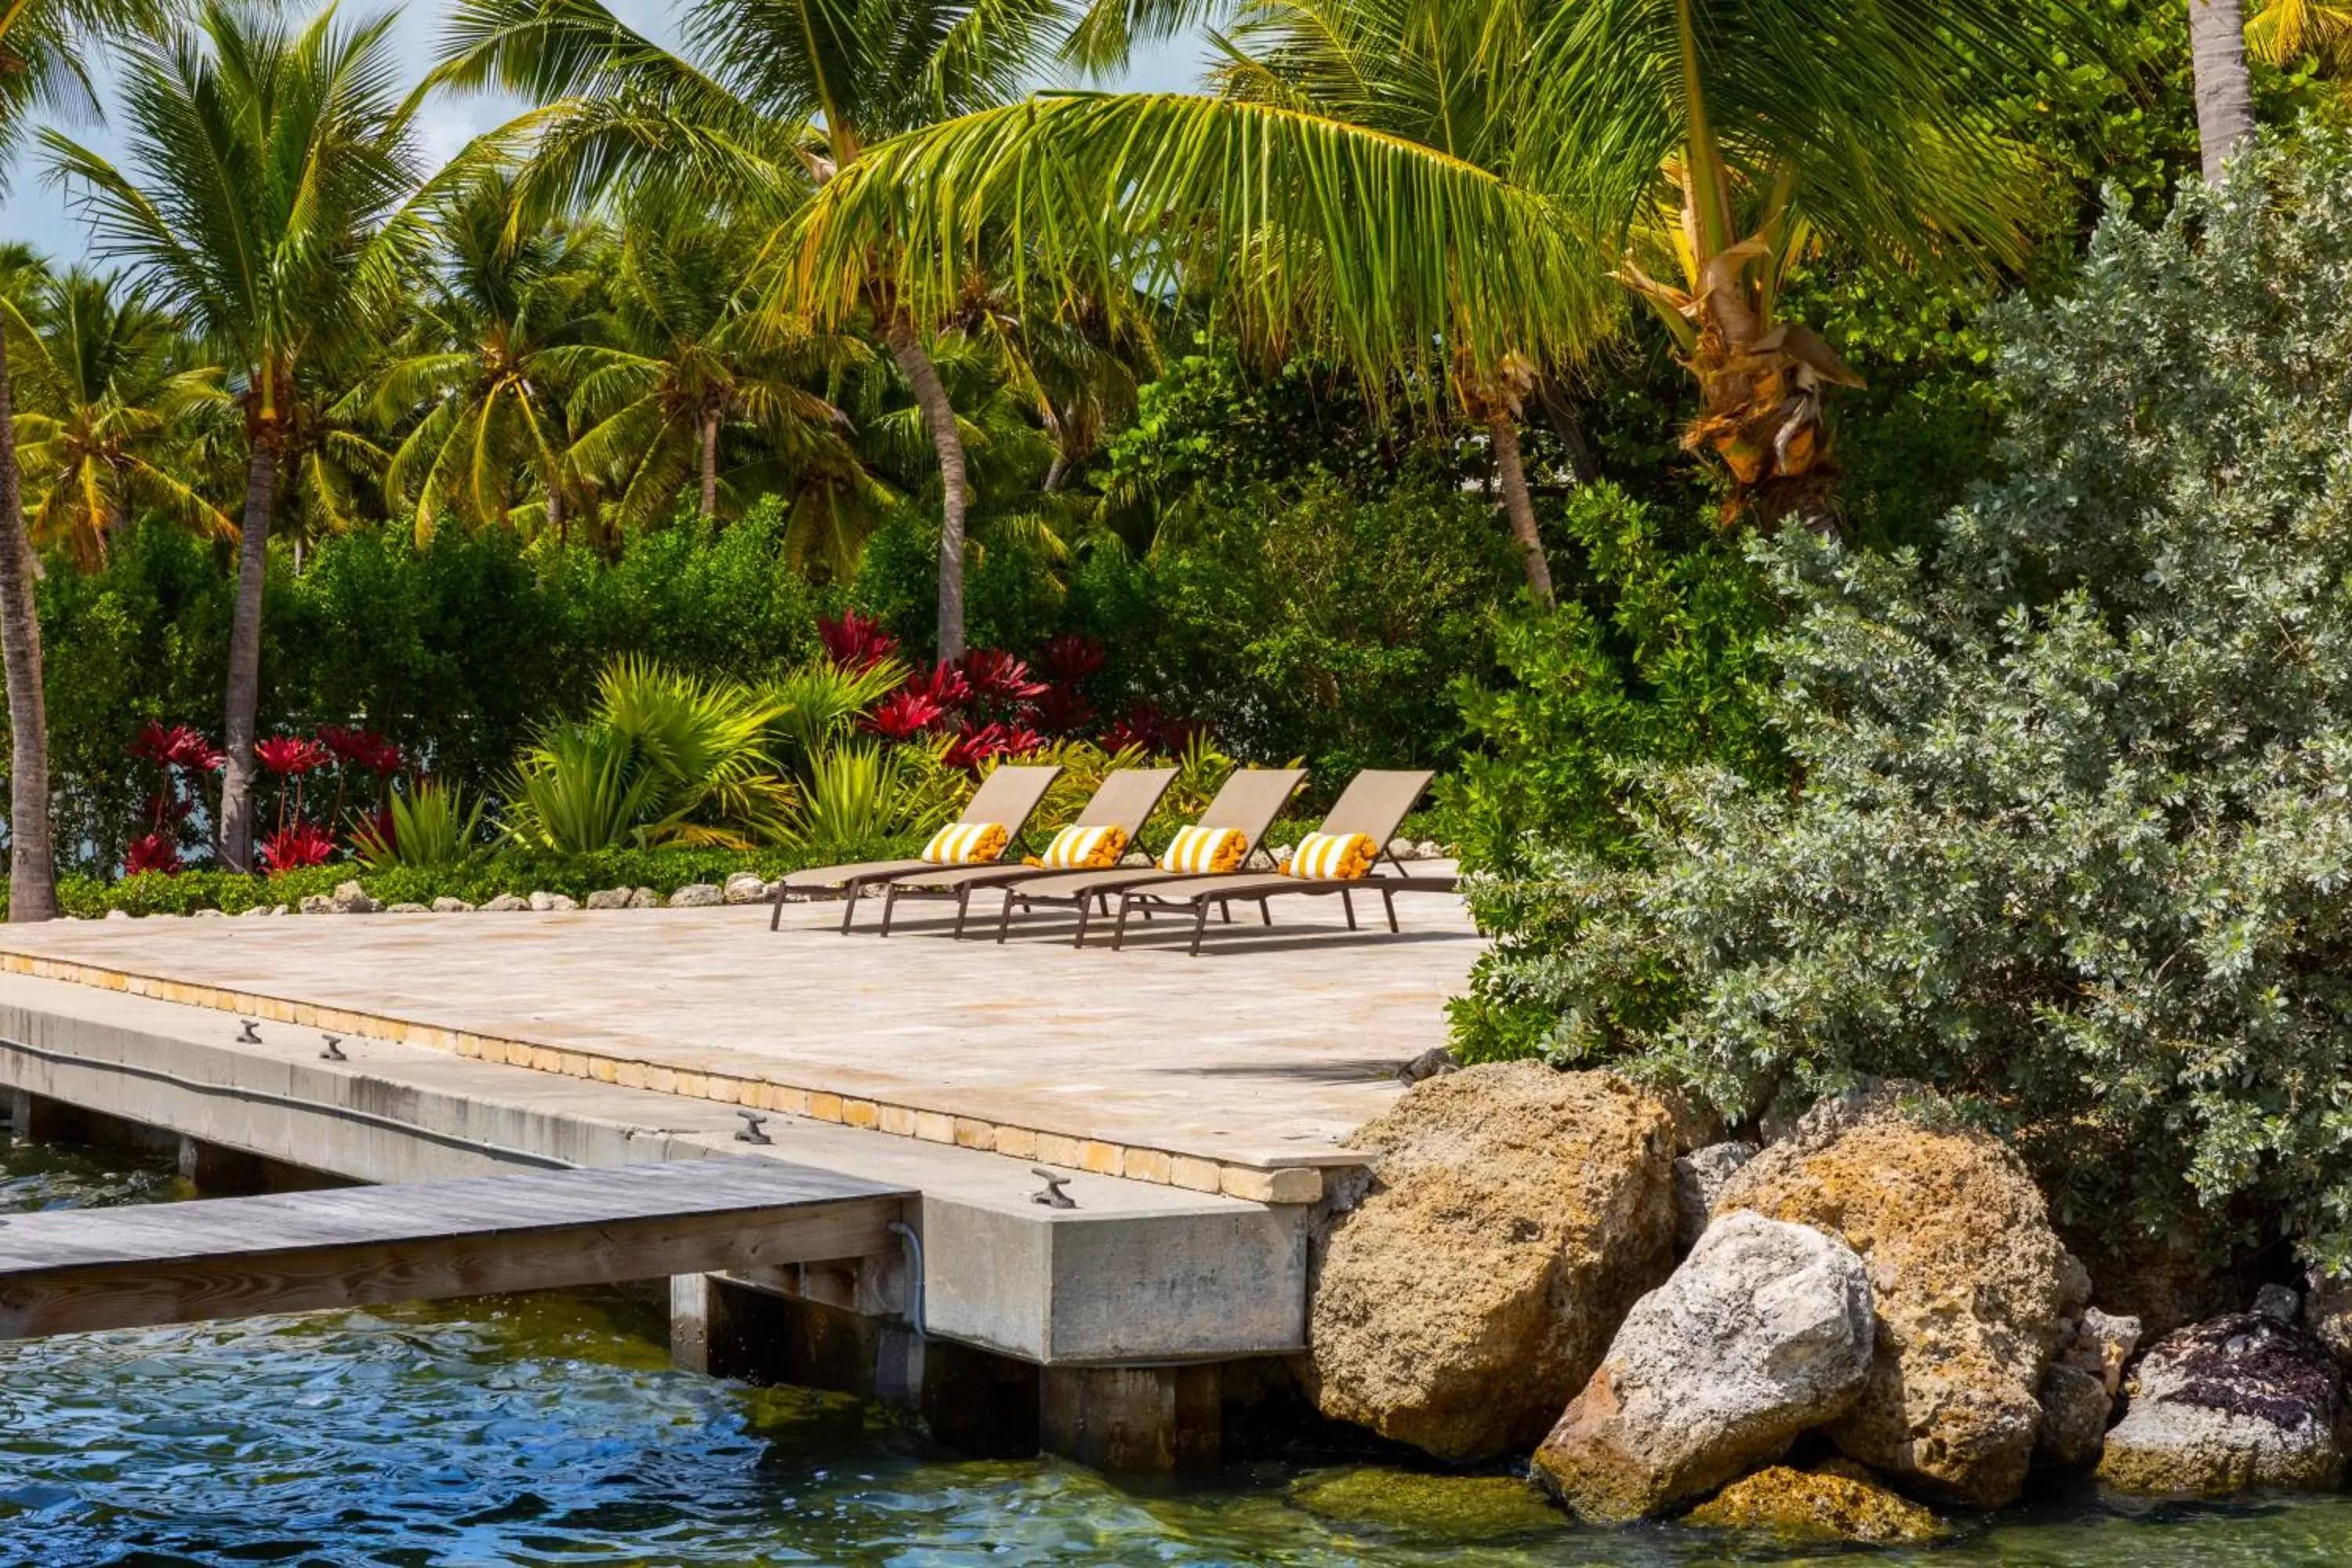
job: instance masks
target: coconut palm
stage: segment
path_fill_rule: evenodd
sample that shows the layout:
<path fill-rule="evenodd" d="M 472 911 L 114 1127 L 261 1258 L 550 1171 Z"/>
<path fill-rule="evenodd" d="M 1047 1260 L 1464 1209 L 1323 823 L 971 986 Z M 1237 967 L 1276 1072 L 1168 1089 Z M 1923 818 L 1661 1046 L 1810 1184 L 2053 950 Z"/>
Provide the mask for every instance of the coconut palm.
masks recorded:
<path fill-rule="evenodd" d="M 25 531 L 6 335 L 0 331 L 0 664 L 5 664 L 11 737 L 9 920 L 49 920 L 57 915 L 44 679 L 30 545 Z M 85 62 L 111 40 L 152 28 L 162 7 L 149 0 L 12 0 L 0 17 L 0 184 L 5 190 L 15 153 L 39 112 L 97 114 Z"/>
<path fill-rule="evenodd" d="M 841 437 L 847 421 L 840 410 L 800 384 L 799 378 L 863 352 L 854 339 L 786 332 L 759 316 L 747 279 L 760 239 L 740 226 L 646 196 L 624 227 L 613 285 L 616 342 L 549 349 L 541 358 L 572 387 L 572 412 L 581 428 L 569 459 L 583 470 L 619 477 L 615 504 L 625 522 L 645 522 L 665 512 L 683 479 L 698 479 L 700 513 L 710 518 L 719 510 L 721 435 L 735 422 L 755 426 L 788 466 L 856 464 Z"/>
<path fill-rule="evenodd" d="M 1059 50 L 1096 64 L 1114 63 L 1137 38 L 1174 26 L 1198 7 L 1189 0 L 696 0 L 684 9 L 692 58 L 677 56 L 622 24 L 599 0 L 460 0 L 448 30 L 437 81 L 457 87 L 501 86 L 549 106 L 523 121 L 540 139 L 533 176 L 556 199 L 600 192 L 620 183 L 723 197 L 742 222 L 780 223 L 814 189 L 856 164 L 875 142 L 1014 97 Z M 942 483 L 938 653 L 950 658 L 963 650 L 963 544 L 971 485 L 956 412 L 923 331 L 873 271 L 856 305 L 858 322 L 884 342 L 919 406 Z"/>
<path fill-rule="evenodd" d="M 23 303 L 0 299 L 0 323 L 10 335 L 19 403 L 15 432 L 27 490 L 29 533 L 36 545 L 67 548 L 87 569 L 100 566 L 138 508 L 152 509 L 201 532 L 225 536 L 235 531 L 229 518 L 184 480 L 187 423 L 205 418 L 225 399 L 216 368 L 191 363 L 191 345 L 173 319 L 121 279 L 78 268 L 37 281 Z"/>
<path fill-rule="evenodd" d="M 415 96 L 401 95 L 389 13 L 345 25 L 331 6 L 298 27 L 281 25 L 273 10 L 208 0 L 191 21 L 132 47 L 124 68 L 131 172 L 56 132 L 46 132 L 51 173 L 74 193 L 105 256 L 121 261 L 225 356 L 249 436 L 239 570 L 226 682 L 224 787 L 216 851 L 226 868 L 249 869 L 263 583 L 273 513 L 290 458 L 319 507 L 343 505 L 331 459 L 341 432 L 320 420 L 313 372 L 352 342 L 383 331 L 383 308 L 424 249 L 426 213 L 441 191 L 418 185 Z"/>
<path fill-rule="evenodd" d="M 2192 68 L 2203 177 L 2210 183 L 2218 183 L 2229 158 L 2254 132 L 2251 84 L 2246 58 L 2246 24 L 2240 0 L 2188 0 Z M 2283 37 L 2300 32 L 2291 17 L 2280 17 L 2273 26 Z M 2296 0 L 2279 8 L 2300 13 L 2312 8 Z"/>
<path fill-rule="evenodd" d="M 1719 456 L 1739 493 L 1772 515 L 1813 502 L 1828 475 L 1823 391 L 1853 377 L 1820 339 L 1779 309 L 1787 270 L 1811 248 L 1834 245 L 1861 258 L 1923 269 L 1979 270 L 2021 258 L 2036 186 L 2024 154 L 1986 127 L 1973 100 L 2040 64 L 2094 24 L 2068 5 L 2022 7 L 1990 0 L 1271 0 L 1252 6 L 1293 53 L 1230 69 L 1223 95 L 1055 95 L 968 115 L 876 149 L 816 198 L 802 228 L 801 280 L 839 310 L 849 287 L 892 289 L 919 321 L 944 317 L 971 267 L 1045 246 L 1065 255 L 1053 287 L 1097 289 L 1116 277 L 1207 280 L 1221 309 L 1257 333 L 1307 335 L 1374 377 L 1452 384 L 1473 409 L 1517 403 L 1525 376 L 1572 360 L 1606 324 L 1590 282 L 1613 274 L 1660 316 L 1698 384 L 1700 409 L 1685 440 Z M 1381 42 L 1327 47 L 1318 34 Z"/>
<path fill-rule="evenodd" d="M 395 360 L 345 397 L 338 412 L 366 411 L 379 425 L 406 428 L 384 466 L 383 480 L 387 508 L 410 516 L 420 543 L 445 512 L 475 526 L 506 523 L 523 500 L 525 476 L 537 479 L 546 525 L 562 534 L 568 482 L 564 458 L 572 437 L 550 350 L 600 339 L 609 328 L 592 261 L 607 239 L 594 225 L 517 225 L 511 176 L 497 172 L 462 193 L 436 224 L 439 255 Z"/>

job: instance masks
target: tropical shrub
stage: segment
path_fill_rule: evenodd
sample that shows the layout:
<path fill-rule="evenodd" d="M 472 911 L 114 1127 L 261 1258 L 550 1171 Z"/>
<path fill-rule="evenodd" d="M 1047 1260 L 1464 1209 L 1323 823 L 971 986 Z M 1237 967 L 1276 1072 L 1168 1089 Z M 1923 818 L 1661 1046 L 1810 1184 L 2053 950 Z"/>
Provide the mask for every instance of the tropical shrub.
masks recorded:
<path fill-rule="evenodd" d="M 1797 786 L 1708 762 L 1649 773 L 1632 801 L 1634 849 L 1614 858 L 1568 842 L 1532 866 L 1514 896 L 1543 906 L 1552 938 L 1511 954 L 1508 983 L 1549 1010 L 1549 1055 L 1685 1087 L 1738 1123 L 1873 1074 L 1928 1081 L 2015 1142 L 2042 1176 L 2062 1220 L 2259 1245 L 2287 1237 L 2327 1268 L 2352 1267 L 2352 1122 L 2341 1110 L 2352 1049 L 2352 468 L 2342 436 L 2352 421 L 2352 325 L 2338 303 L 2352 282 L 2352 137 L 2317 132 L 2250 158 L 2221 195 L 2192 189 L 2158 229 L 2107 220 L 2069 298 L 2000 312 L 2005 473 L 1946 519 L 1931 552 L 1858 553 L 1795 529 L 1759 553 L 1792 610 L 1766 710 Z"/>
<path fill-rule="evenodd" d="M 354 837 L 353 857 L 371 871 L 384 871 L 395 867 L 447 867 L 462 863 L 479 850 L 484 804 L 478 797 L 469 802 L 462 786 L 428 777 L 392 795 L 383 822 L 365 824 Z"/>

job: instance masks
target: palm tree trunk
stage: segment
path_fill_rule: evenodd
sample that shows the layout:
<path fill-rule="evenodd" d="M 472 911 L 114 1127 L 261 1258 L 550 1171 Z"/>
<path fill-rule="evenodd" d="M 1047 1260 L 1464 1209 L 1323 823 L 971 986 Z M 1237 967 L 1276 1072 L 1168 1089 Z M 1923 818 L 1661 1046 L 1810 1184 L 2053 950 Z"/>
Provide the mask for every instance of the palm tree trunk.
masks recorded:
<path fill-rule="evenodd" d="M 716 411 L 706 411 L 701 417 L 700 438 L 700 513 L 706 519 L 716 515 L 717 458 L 719 419 Z"/>
<path fill-rule="evenodd" d="M 551 482 L 547 486 L 546 515 L 548 523 L 556 536 L 560 546 L 567 542 L 567 521 L 564 511 L 561 487 Z"/>
<path fill-rule="evenodd" d="M 6 361 L 5 335 L 0 335 L 0 655 L 4 655 L 11 736 L 11 846 L 9 919 L 13 921 L 47 921 L 58 915 L 50 816 L 43 664 L 30 544 L 25 531 L 13 423 L 13 388 Z"/>
<path fill-rule="evenodd" d="M 943 482 L 942 533 L 940 549 L 937 657 L 943 660 L 960 658 L 965 648 L 964 561 L 966 520 L 969 500 L 965 452 L 950 400 L 931 359 L 925 351 L 908 321 L 894 319 L 887 336 L 894 358 L 914 393 L 933 442 Z"/>
<path fill-rule="evenodd" d="M 1538 384 L 1538 396 L 1547 419 L 1562 447 L 1573 478 L 1579 486 L 1591 485 L 1601 478 L 1599 470 L 1576 404 L 1557 375 L 1546 375 Z"/>
<path fill-rule="evenodd" d="M 1529 591 L 1538 604 L 1548 608 L 1555 604 L 1554 586 L 1528 491 L 1516 419 L 1507 411 L 1498 410 L 1488 416 L 1488 427 L 1496 462 L 1499 484 L 1513 535 L 1522 552 L 1522 562 Z"/>
<path fill-rule="evenodd" d="M 275 432 L 265 425 L 256 437 L 250 459 L 226 684 L 224 742 L 226 757 L 217 841 L 217 855 L 224 868 L 243 873 L 253 868 L 253 790 L 256 778 L 255 744 L 263 595 L 276 473 Z"/>
<path fill-rule="evenodd" d="M 2193 75 L 2204 180 L 2218 184 L 2227 161 L 2253 132 L 2254 124 L 2244 46 L 2244 25 L 2240 0 L 2189 0 L 2189 6 Z"/>

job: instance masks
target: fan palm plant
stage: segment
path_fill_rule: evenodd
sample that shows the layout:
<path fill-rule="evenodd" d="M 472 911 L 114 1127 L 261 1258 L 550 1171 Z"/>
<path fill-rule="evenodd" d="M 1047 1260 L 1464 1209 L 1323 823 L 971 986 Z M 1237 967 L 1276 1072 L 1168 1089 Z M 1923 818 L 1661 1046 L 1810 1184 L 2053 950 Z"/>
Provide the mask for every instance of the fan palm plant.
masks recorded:
<path fill-rule="evenodd" d="M 249 436 L 239 570 L 226 682 L 224 782 L 217 850 L 226 867 L 249 869 L 263 583 L 274 510 L 289 452 L 331 455 L 304 390 L 312 365 L 383 327 L 382 309 L 421 255 L 436 186 L 419 187 L 415 97 L 401 95 L 389 13 L 345 26 L 331 7 L 290 29 L 269 11 L 208 0 L 192 19 L 132 46 L 123 69 L 131 170 L 54 131 L 45 132 L 51 175 L 72 190 L 105 255 L 121 262 L 227 358 Z"/>
<path fill-rule="evenodd" d="M 235 530 L 226 515 L 178 476 L 188 447 L 183 432 L 189 418 L 206 415 L 225 399 L 216 368 L 192 363 L 191 346 L 174 321 L 119 279 L 76 268 L 40 279 L 22 306 L 0 299 L 0 324 L 10 335 L 21 403 L 16 420 L 17 448 L 29 494 L 28 521 L 35 544 L 67 547 L 86 568 L 97 568 L 131 520 L 133 506 L 153 509 L 202 533 L 227 536 Z"/>
<path fill-rule="evenodd" d="M 5 666 L 10 727 L 10 921 L 52 920 L 58 913 L 49 795 L 49 763 L 42 659 L 31 551 L 25 529 L 6 332 L 0 332 L 0 666 Z M 162 7 L 151 0 L 14 0 L 0 14 L 0 189 L 5 189 L 14 159 L 37 112 L 97 114 L 85 61 L 109 42 L 154 27 Z"/>
<path fill-rule="evenodd" d="M 1616 277 L 1663 320 L 1699 387 L 1688 445 L 1717 454 L 1740 495 L 1775 514 L 1815 499 L 1828 469 L 1822 391 L 1853 376 L 1779 301 L 1789 268 L 1818 245 L 1919 270 L 1982 270 L 2020 258 L 2036 188 L 2029 161 L 1976 112 L 1978 92 L 2010 84 L 2070 39 L 2094 44 L 2094 20 L 2068 5 L 2021 6 L 1991 0 L 1255 0 L 1221 95 L 1053 95 L 965 116 L 882 145 L 818 195 L 802 225 L 801 282 L 838 312 L 856 289 L 887 289 L 919 321 L 948 315 L 971 267 L 1044 251 L 1059 258 L 1025 280 L 1062 296 L 1135 278 L 1207 288 L 1227 317 L 1282 345 L 1305 337 L 1372 376 L 1452 385 L 1472 412 L 1516 404 L 1528 374 L 1574 360 L 1612 321 L 1592 284 Z"/>
<path fill-rule="evenodd" d="M 501 87 L 545 105 L 521 121 L 539 139 L 530 177 L 560 200 L 629 184 L 726 200 L 740 221 L 773 227 L 817 188 L 859 163 L 875 142 L 1014 97 L 1058 51 L 1097 66 L 1116 62 L 1137 39 L 1163 33 L 1203 7 L 1188 0 L 698 0 L 685 7 L 684 35 L 696 42 L 689 60 L 622 24 L 600 0 L 460 0 L 447 31 L 437 81 L 458 88 Z M 885 344 L 919 407 L 942 484 L 938 654 L 951 658 L 963 651 L 963 546 L 971 489 L 962 429 L 923 330 L 877 272 L 866 270 L 855 319 Z"/>

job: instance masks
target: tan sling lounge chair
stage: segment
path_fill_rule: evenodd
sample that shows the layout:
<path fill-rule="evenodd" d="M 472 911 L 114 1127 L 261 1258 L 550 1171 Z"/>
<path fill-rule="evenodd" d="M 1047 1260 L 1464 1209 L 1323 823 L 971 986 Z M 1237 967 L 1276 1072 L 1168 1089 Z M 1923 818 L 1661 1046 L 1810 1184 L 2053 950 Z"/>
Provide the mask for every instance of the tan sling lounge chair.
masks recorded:
<path fill-rule="evenodd" d="M 955 819 L 958 824 L 990 824 L 1004 826 L 1010 837 L 1004 854 L 1015 857 L 1023 833 L 1060 769 L 1058 765 L 999 765 L 982 781 L 970 802 Z M 785 891 L 837 891 L 846 900 L 840 931 L 847 934 L 857 901 L 866 889 L 915 873 L 941 870 L 940 865 L 919 858 L 814 868 L 793 873 L 779 882 L 770 929 L 779 929 Z"/>
<path fill-rule="evenodd" d="M 1049 905 L 1074 909 L 1079 918 L 1075 946 L 1083 946 L 1097 906 L 1108 912 L 1109 897 L 1132 887 L 1197 879 L 1152 868 L 1125 867 L 1052 875 L 1007 886 L 997 934 L 1000 943 L 1006 939 L 1013 909 Z M 1201 815 L 1197 826 L 1239 830 L 1247 844 L 1244 860 L 1260 854 L 1264 837 L 1306 775 L 1300 769 L 1243 769 L 1232 774 Z"/>
<path fill-rule="evenodd" d="M 1281 875 L 1236 874 L 1180 879 L 1123 889 L 1114 936 L 1114 952 L 1122 945 L 1129 913 L 1137 908 L 1189 907 L 1195 915 L 1190 952 L 1198 956 L 1211 906 L 1222 907 L 1230 924 L 1230 906 L 1235 900 L 1257 902 L 1266 924 L 1272 924 L 1266 901 L 1279 896 L 1338 894 L 1341 898 L 1349 931 L 1359 930 L 1352 897 L 1354 889 L 1381 895 L 1391 933 L 1399 931 L 1393 899 L 1399 891 L 1455 891 L 1454 876 L 1412 876 L 1389 855 L 1388 846 L 1405 817 L 1434 776 L 1430 771 L 1365 771 L 1351 781 L 1327 816 L 1319 831 L 1333 835 L 1365 834 L 1378 847 L 1373 874 L 1355 880 L 1320 880 Z M 1379 875 L 1379 862 L 1384 859 L 1395 868 L 1395 875 Z"/>
<path fill-rule="evenodd" d="M 896 904 L 901 899 L 952 899 L 957 905 L 954 937 L 963 936 L 973 891 L 982 889 L 999 889 L 1069 873 L 1013 863 L 939 868 L 938 875 L 914 874 L 887 883 L 879 935 L 889 935 Z M 1108 773 L 1071 826 L 1080 827 L 1115 827 L 1120 830 L 1128 846 L 1132 846 L 1176 777 L 1176 768 L 1122 768 Z"/>

